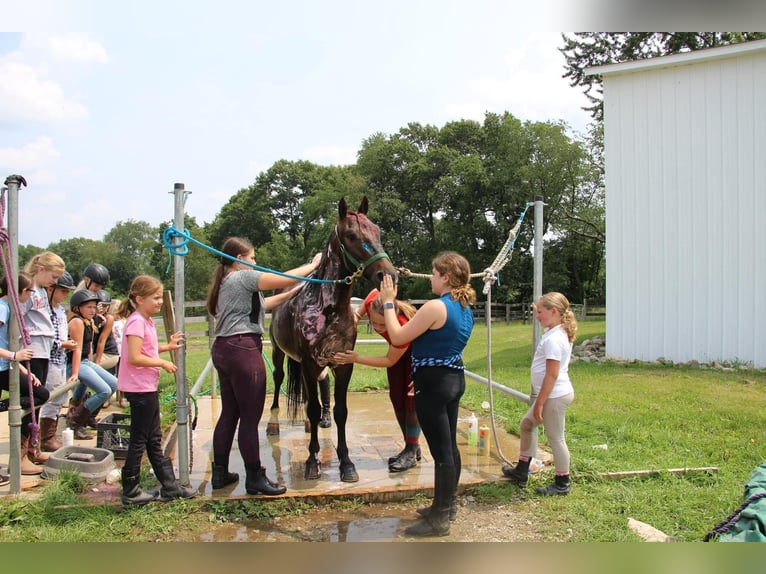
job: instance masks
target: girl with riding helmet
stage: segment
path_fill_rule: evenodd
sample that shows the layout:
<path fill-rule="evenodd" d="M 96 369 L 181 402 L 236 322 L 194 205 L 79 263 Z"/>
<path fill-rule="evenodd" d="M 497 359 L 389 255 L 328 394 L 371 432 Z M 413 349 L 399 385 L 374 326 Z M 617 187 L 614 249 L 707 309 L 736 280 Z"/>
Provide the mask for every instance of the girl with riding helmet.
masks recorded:
<path fill-rule="evenodd" d="M 96 314 L 99 299 L 97 294 L 87 289 L 75 291 L 70 300 L 70 319 L 68 324 L 70 337 L 76 342 L 76 350 L 68 352 L 68 381 L 75 381 L 79 379 L 80 383 L 75 389 L 70 404 L 71 417 L 69 422 L 75 434 L 75 438 L 86 440 L 93 438 L 85 429 L 90 419 L 94 418 L 117 388 L 117 381 L 116 377 L 91 360 L 94 335 L 93 319 Z M 85 399 L 86 388 L 92 391 L 90 398 Z"/>
<path fill-rule="evenodd" d="M 119 349 L 113 334 L 113 329 L 115 321 L 114 315 L 110 313 L 110 308 L 112 300 L 111 296 L 105 289 L 100 289 L 97 293 L 99 300 L 98 312 L 94 319 L 95 331 L 96 338 L 93 349 L 94 355 L 94 361 L 112 374 L 116 374 L 116 367 L 119 361 Z"/>
<path fill-rule="evenodd" d="M 51 311 L 51 320 L 54 326 L 54 338 L 51 350 L 47 378 L 44 384 L 50 393 L 66 383 L 66 368 L 67 364 L 65 351 L 76 349 L 76 343 L 69 338 L 67 316 L 63 303 L 75 288 L 73 279 L 69 273 L 65 271 L 53 286 L 47 288 L 49 304 Z M 43 452 L 54 452 L 63 446 L 62 440 L 57 436 L 58 416 L 68 397 L 68 392 L 46 402 L 40 410 L 40 446 Z"/>
<path fill-rule="evenodd" d="M 97 263 L 91 263 L 83 270 L 83 278 L 77 286 L 77 290 L 86 289 L 97 293 L 99 290 L 104 288 L 108 284 L 110 277 L 108 269 L 104 265 Z"/>

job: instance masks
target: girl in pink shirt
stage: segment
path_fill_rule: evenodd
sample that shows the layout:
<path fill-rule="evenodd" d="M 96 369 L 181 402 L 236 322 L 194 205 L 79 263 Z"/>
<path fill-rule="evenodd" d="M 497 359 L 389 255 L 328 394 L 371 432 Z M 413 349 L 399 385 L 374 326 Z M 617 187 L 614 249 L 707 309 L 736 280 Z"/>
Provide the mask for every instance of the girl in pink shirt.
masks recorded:
<path fill-rule="evenodd" d="M 161 484 L 158 500 L 167 501 L 178 498 L 191 498 L 197 495 L 194 490 L 180 485 L 176 479 L 171 460 L 164 456 L 161 444 L 162 439 L 158 389 L 161 368 L 170 373 L 176 373 L 177 367 L 173 362 L 160 358 L 159 353 L 181 348 L 184 343 L 184 333 L 178 332 L 172 335 L 169 343 L 160 345 L 152 316 L 161 310 L 163 299 L 163 285 L 157 278 L 141 274 L 133 280 L 128 296 L 118 310 L 118 315 L 126 318 L 121 353 L 122 359 L 118 376 L 118 389 L 123 392 L 130 405 L 130 440 L 122 473 L 122 502 L 124 506 L 141 505 L 154 500 L 157 494 L 144 492 L 139 486 L 141 461 L 145 450 L 156 476 Z"/>

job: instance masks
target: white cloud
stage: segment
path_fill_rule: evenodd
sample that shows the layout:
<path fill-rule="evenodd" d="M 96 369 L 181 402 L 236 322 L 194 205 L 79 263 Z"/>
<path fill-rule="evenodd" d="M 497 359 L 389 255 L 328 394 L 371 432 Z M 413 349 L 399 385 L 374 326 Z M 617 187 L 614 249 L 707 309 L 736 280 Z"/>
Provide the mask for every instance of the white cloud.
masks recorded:
<path fill-rule="evenodd" d="M 327 145 L 323 146 L 316 146 L 307 148 L 302 152 L 301 157 L 309 161 L 322 165 L 348 165 L 356 163 L 357 148 L 339 146 L 335 145 Z"/>
<path fill-rule="evenodd" d="M 92 62 L 102 64 L 108 63 L 109 59 L 105 49 L 102 45 L 83 34 L 79 33 L 67 33 L 69 34 L 53 36 L 48 39 L 48 47 L 53 56 L 59 59 L 64 60 L 84 62 Z"/>
<path fill-rule="evenodd" d="M 450 118 L 463 117 L 481 121 L 486 111 L 497 112 L 508 111 L 519 119 L 533 121 L 564 120 L 575 130 L 585 131 L 590 116 L 580 108 L 588 103 L 580 88 L 569 86 L 567 79 L 562 78 L 564 59 L 557 48 L 561 43 L 560 35 L 556 33 L 540 33 L 528 37 L 523 45 L 505 54 L 502 67 L 492 76 L 486 75 L 475 77 L 468 81 L 468 94 L 463 101 L 453 102 L 443 108 Z"/>
<path fill-rule="evenodd" d="M 34 67 L 15 61 L 11 56 L 0 59 L 0 93 L 0 120 L 5 122 L 32 121 L 40 122 L 64 120 L 79 120 L 88 117 L 87 107 L 66 97 L 62 88 L 57 82 L 42 77 Z"/>
<path fill-rule="evenodd" d="M 58 174 L 60 153 L 55 147 L 50 137 L 46 136 L 39 136 L 36 140 L 19 148 L 0 148 L 0 171 L 23 175 L 30 185 L 34 184 L 40 186 L 55 184 L 59 179 Z"/>

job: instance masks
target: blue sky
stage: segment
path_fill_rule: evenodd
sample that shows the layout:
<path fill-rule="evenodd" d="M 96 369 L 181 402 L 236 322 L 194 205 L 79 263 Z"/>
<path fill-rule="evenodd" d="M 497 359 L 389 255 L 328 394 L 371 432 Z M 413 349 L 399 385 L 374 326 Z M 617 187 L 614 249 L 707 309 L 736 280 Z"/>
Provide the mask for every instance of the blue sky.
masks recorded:
<path fill-rule="evenodd" d="M 326 165 L 352 163 L 363 140 L 376 132 L 393 133 L 411 122 L 439 125 L 458 119 L 482 120 L 485 112 L 509 112 L 526 121 L 562 120 L 584 133 L 590 116 L 580 108 L 587 103 L 579 88 L 571 88 L 563 78 L 563 58 L 557 49 L 565 16 L 546 7 L 551 3 L 525 3 L 522 9 L 507 1 L 392 0 L 384 4 L 331 0 L 324 2 L 187 2 L 121 3 L 81 1 L 19 2 L 3 15 L 7 28 L 34 22 L 36 32 L 0 33 L 0 184 L 8 174 L 24 174 L 29 184 L 20 194 L 19 243 L 45 247 L 51 242 L 74 237 L 100 238 L 120 220 L 144 220 L 154 225 L 173 219 L 173 184 L 182 181 L 191 192 L 185 209 L 201 223 L 211 221 L 231 196 L 278 160 L 307 160 Z"/>

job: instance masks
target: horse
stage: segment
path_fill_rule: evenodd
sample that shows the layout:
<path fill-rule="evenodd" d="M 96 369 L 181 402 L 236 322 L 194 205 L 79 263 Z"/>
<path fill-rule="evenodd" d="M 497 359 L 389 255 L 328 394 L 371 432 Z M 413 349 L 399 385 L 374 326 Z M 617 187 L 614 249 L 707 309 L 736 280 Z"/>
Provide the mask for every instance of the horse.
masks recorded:
<path fill-rule="evenodd" d="M 273 310 L 270 332 L 273 346 L 280 348 L 288 357 L 287 388 L 289 411 L 295 420 L 299 404 L 306 403 L 306 412 L 310 425 L 309 455 L 305 465 L 304 479 L 311 480 L 320 478 L 318 427 L 321 408 L 318 398 L 317 384 L 331 369 L 334 379 L 334 401 L 333 415 L 337 429 L 337 452 L 342 482 L 355 482 L 359 480 L 355 466 L 349 457 L 345 431 L 348 412 L 346 395 L 354 364 L 338 365 L 331 363 L 334 353 L 354 348 L 357 332 L 351 305 L 353 282 L 362 275 L 378 288 L 386 273 L 397 280 L 397 272 L 381 245 L 379 227 L 367 218 L 368 200 L 365 195 L 357 211 L 349 211 L 345 199 L 341 199 L 338 205 L 338 220 L 329 238 L 317 269 L 311 278 L 296 289 L 291 297 Z"/>

